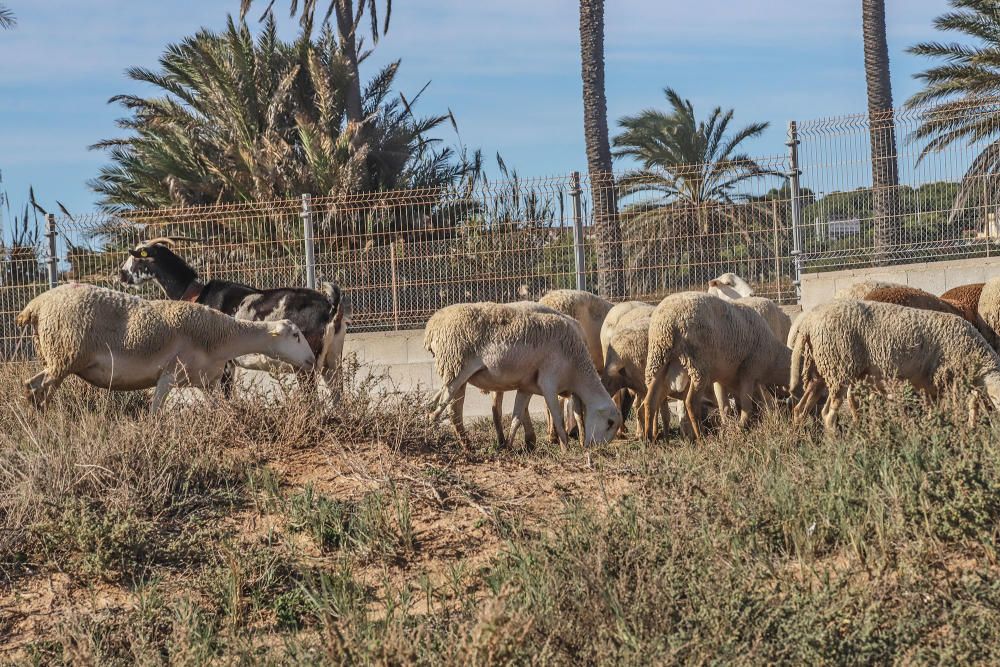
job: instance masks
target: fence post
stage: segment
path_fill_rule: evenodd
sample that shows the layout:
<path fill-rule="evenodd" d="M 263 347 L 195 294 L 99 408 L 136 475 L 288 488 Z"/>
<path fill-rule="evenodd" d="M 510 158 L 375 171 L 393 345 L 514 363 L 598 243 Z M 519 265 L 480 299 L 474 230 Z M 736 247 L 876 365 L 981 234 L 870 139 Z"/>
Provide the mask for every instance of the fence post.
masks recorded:
<path fill-rule="evenodd" d="M 58 271 L 57 240 L 56 242 L 57 232 L 54 214 L 50 213 L 46 215 L 46 230 L 45 235 L 48 240 L 48 280 L 50 288 L 56 288 L 58 281 Z"/>
<path fill-rule="evenodd" d="M 582 192 L 580 174 L 577 170 L 571 174 L 571 187 L 570 194 L 573 201 L 573 230 L 575 265 L 576 289 L 585 290 L 585 256 L 582 207 Z"/>
<path fill-rule="evenodd" d="M 793 283 L 796 289 L 797 298 L 801 298 L 802 253 L 801 230 L 801 206 L 799 177 L 801 173 L 798 163 L 798 148 L 799 144 L 796 121 L 789 121 L 788 130 L 788 140 L 786 144 L 789 148 L 789 170 L 787 174 L 790 186 L 792 233 L 792 249 L 791 254 L 794 267 L 794 279 Z"/>
<path fill-rule="evenodd" d="M 393 314 L 394 330 L 399 330 L 399 300 L 397 276 L 397 266 L 396 239 L 389 244 L 390 256 L 391 286 L 392 298 L 392 308 Z"/>
<path fill-rule="evenodd" d="M 306 286 L 311 289 L 316 289 L 316 270 L 312 213 L 311 198 L 311 194 L 301 194 L 302 205 L 300 214 L 303 224 L 303 233 L 305 253 L 305 262 Z"/>

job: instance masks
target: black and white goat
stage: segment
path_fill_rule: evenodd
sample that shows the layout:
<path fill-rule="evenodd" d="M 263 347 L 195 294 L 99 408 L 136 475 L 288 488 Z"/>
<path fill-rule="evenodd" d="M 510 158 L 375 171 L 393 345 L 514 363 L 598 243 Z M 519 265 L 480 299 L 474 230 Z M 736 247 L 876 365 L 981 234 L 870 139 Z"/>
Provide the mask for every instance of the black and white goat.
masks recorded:
<path fill-rule="evenodd" d="M 346 328 L 351 316 L 350 302 L 336 285 L 324 282 L 322 291 L 305 288 L 258 289 L 230 281 L 213 279 L 203 283 L 194 269 L 172 250 L 176 240 L 187 240 L 180 237 L 159 237 L 139 244 L 129 252 L 129 256 L 119 270 L 120 283 L 136 286 L 151 280 L 161 287 L 168 299 L 199 303 L 239 319 L 257 321 L 291 320 L 300 328 L 316 358 L 316 372 L 324 378 L 330 388 L 341 365 Z M 270 359 L 257 355 L 247 355 L 236 360 L 237 366 L 254 370 L 276 371 Z"/>

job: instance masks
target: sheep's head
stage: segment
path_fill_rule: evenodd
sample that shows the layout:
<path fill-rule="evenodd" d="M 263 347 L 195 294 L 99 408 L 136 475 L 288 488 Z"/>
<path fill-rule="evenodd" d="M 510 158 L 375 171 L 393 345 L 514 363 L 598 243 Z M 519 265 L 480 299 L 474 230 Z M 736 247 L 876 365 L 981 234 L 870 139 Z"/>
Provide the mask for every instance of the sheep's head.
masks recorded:
<path fill-rule="evenodd" d="M 586 444 L 591 445 L 609 442 L 614 438 L 623 423 L 621 413 L 609 398 L 607 403 L 593 408 L 588 407 L 585 420 Z"/>
<path fill-rule="evenodd" d="M 315 356 L 303 333 L 297 325 L 288 319 L 267 323 L 267 328 L 272 340 L 267 355 L 290 364 L 296 368 L 310 371 L 315 363 Z"/>
<path fill-rule="evenodd" d="M 708 282 L 708 292 L 718 297 L 731 300 L 754 295 L 754 291 L 750 285 L 744 280 L 734 273 L 725 273 Z"/>

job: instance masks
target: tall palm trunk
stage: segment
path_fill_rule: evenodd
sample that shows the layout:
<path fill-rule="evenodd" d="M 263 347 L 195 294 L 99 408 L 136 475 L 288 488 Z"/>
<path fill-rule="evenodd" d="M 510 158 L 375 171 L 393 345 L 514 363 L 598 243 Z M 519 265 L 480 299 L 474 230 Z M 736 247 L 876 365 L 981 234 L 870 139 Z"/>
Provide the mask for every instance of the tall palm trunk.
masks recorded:
<path fill-rule="evenodd" d="M 358 55 L 356 35 L 357 21 L 360 17 L 355 17 L 354 11 L 353 0 L 335 0 L 334 7 L 340 46 L 351 74 L 351 78 L 347 86 L 345 100 L 347 121 L 360 123 L 363 119 Z"/>
<path fill-rule="evenodd" d="M 620 226 L 618 222 L 617 207 L 608 130 L 604 61 L 604 0 L 580 0 L 580 27 L 585 139 L 593 203 L 594 224 L 597 238 L 598 292 L 603 296 L 612 300 L 626 297 L 626 287 Z"/>
<path fill-rule="evenodd" d="M 862 0 L 865 69 L 866 73 L 872 168 L 875 262 L 884 265 L 890 258 L 889 245 L 898 238 L 897 201 L 898 170 L 892 97 L 885 23 L 885 9 L 884 0 Z"/>

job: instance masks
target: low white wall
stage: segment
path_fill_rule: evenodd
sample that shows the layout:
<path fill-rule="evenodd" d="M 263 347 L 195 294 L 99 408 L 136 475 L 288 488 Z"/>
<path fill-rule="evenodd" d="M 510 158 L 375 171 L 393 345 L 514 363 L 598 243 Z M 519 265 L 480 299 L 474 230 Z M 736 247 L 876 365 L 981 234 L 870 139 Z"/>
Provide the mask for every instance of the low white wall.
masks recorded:
<path fill-rule="evenodd" d="M 802 274 L 800 305 L 805 311 L 832 299 L 839 290 L 865 280 L 878 280 L 898 283 L 918 288 L 938 295 L 954 287 L 971 283 L 985 282 L 995 277 L 1000 277 L 1000 257 L 987 257 L 900 265 L 828 272 Z"/>

